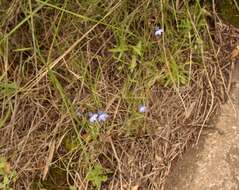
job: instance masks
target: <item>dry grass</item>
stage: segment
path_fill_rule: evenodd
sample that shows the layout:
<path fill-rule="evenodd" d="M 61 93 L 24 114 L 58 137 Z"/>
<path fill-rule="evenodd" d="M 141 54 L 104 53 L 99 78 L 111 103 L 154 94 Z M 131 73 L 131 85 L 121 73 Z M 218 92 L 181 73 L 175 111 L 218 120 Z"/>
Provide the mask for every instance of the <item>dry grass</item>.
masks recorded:
<path fill-rule="evenodd" d="M 95 189 L 131 189 L 137 185 L 142 189 L 156 190 L 162 189 L 169 173 L 173 162 L 192 144 L 196 142 L 205 128 L 212 127 L 212 121 L 219 111 L 220 103 L 226 101 L 229 84 L 231 64 L 229 54 L 235 43 L 232 29 L 222 24 L 214 11 L 200 6 L 198 2 L 190 3 L 186 1 L 162 1 L 144 0 L 140 1 L 114 0 L 101 1 L 95 0 L 84 1 L 76 0 L 48 1 L 14 0 L 10 3 L 3 1 L 1 7 L 0 56 L 0 155 L 5 158 L 12 168 L 4 175 L 9 176 L 9 185 L 16 189 Z M 89 124 L 88 113 L 104 109 L 110 116 L 106 123 Z M 166 31 L 159 39 L 154 36 L 154 27 L 160 24 Z M 144 114 L 137 112 L 139 104 L 146 104 L 149 110 Z M 9 175 L 15 170 L 14 176 Z M 210 27 L 207 21 L 211 21 Z"/>

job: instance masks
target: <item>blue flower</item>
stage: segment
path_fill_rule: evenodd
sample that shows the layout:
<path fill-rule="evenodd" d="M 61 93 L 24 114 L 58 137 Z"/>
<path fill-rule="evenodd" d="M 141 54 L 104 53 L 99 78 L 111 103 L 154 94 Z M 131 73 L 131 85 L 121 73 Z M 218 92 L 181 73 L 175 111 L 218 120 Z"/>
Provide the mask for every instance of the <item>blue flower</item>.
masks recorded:
<path fill-rule="evenodd" d="M 89 116 L 90 118 L 89 119 L 90 123 L 101 122 L 102 122 L 106 121 L 109 116 L 106 112 L 99 111 L 98 113 L 91 113 L 90 111 Z"/>
<path fill-rule="evenodd" d="M 106 121 L 109 116 L 106 112 L 98 112 L 99 116 L 98 115 L 98 120 L 99 122 L 103 122 Z"/>
<path fill-rule="evenodd" d="M 97 122 L 98 118 L 98 114 L 89 113 L 90 118 L 89 119 L 90 123 L 93 123 Z"/>
<path fill-rule="evenodd" d="M 141 113 L 145 113 L 147 111 L 147 107 L 143 105 L 140 105 L 138 111 Z"/>
<path fill-rule="evenodd" d="M 164 31 L 165 30 L 159 27 L 156 27 L 155 30 L 155 36 L 160 37 L 163 33 Z"/>

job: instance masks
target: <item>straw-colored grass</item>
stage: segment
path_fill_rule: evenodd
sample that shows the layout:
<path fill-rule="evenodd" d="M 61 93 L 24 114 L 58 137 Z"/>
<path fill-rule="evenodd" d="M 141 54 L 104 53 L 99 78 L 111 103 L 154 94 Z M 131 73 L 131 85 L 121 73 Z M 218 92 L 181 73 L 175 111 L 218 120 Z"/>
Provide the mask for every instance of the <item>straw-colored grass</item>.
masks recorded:
<path fill-rule="evenodd" d="M 225 49 L 220 48 L 218 40 L 224 30 L 218 23 L 215 11 L 208 5 L 201 5 L 199 1 L 175 0 L 60 0 L 2 0 L 0 4 L 0 120 L 0 183 L 6 190 L 11 187 L 15 190 L 26 189 L 81 189 L 132 189 L 138 186 L 142 189 L 155 190 L 162 189 L 172 164 L 187 148 L 191 144 L 197 141 L 204 128 L 211 126 L 210 122 L 218 111 L 220 102 L 225 100 L 227 96 L 230 62 L 226 64 Z M 90 123 L 88 114 L 103 111 L 109 116 L 105 122 Z M 164 33 L 160 36 L 155 36 L 155 27 L 163 27 Z M 141 104 L 147 107 L 146 112 L 140 113 L 138 109 Z M 209 27 L 208 20 L 213 23 Z"/>

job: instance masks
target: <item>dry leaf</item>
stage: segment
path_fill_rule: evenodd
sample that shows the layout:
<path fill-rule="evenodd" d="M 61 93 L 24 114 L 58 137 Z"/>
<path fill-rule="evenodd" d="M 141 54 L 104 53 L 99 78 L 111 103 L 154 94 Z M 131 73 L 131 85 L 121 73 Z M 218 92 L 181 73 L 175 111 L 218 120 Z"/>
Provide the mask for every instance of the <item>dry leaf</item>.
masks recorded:
<path fill-rule="evenodd" d="M 131 190 L 138 190 L 139 189 L 139 185 L 136 185 L 132 187 Z"/>
<path fill-rule="evenodd" d="M 45 167 L 43 172 L 43 176 L 42 178 L 44 181 L 46 177 L 49 170 L 49 167 L 52 161 L 54 153 L 55 147 L 55 140 L 54 140 L 50 143 L 49 148 L 49 153 Z"/>
<path fill-rule="evenodd" d="M 155 156 L 155 160 L 159 162 L 162 162 L 163 160 L 162 156 L 161 156 L 157 154 Z"/>
<path fill-rule="evenodd" d="M 234 58 L 239 57 L 239 45 L 237 45 L 234 49 L 231 54 L 231 58 Z"/>
<path fill-rule="evenodd" d="M 185 118 L 188 119 L 191 115 L 193 111 L 196 104 L 196 102 L 193 102 L 186 111 L 185 114 Z"/>

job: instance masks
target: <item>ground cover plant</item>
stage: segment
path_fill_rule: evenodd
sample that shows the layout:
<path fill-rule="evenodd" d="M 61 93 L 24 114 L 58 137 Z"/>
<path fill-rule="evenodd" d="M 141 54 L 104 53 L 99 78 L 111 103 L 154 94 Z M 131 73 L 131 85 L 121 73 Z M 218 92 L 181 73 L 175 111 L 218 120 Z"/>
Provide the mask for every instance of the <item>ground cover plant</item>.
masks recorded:
<path fill-rule="evenodd" d="M 226 100 L 229 84 L 231 63 L 227 54 L 234 43 L 226 39 L 224 32 L 229 29 L 222 24 L 216 14 L 214 1 L 208 4 L 199 1 L 177 0 L 11 0 L 0 0 L 0 131 L 0 187 L 7 189 L 114 189 L 162 189 L 174 161 L 181 156 L 190 144 L 197 142 L 204 128 L 210 128 L 212 120 L 218 112 L 220 103 Z"/>

